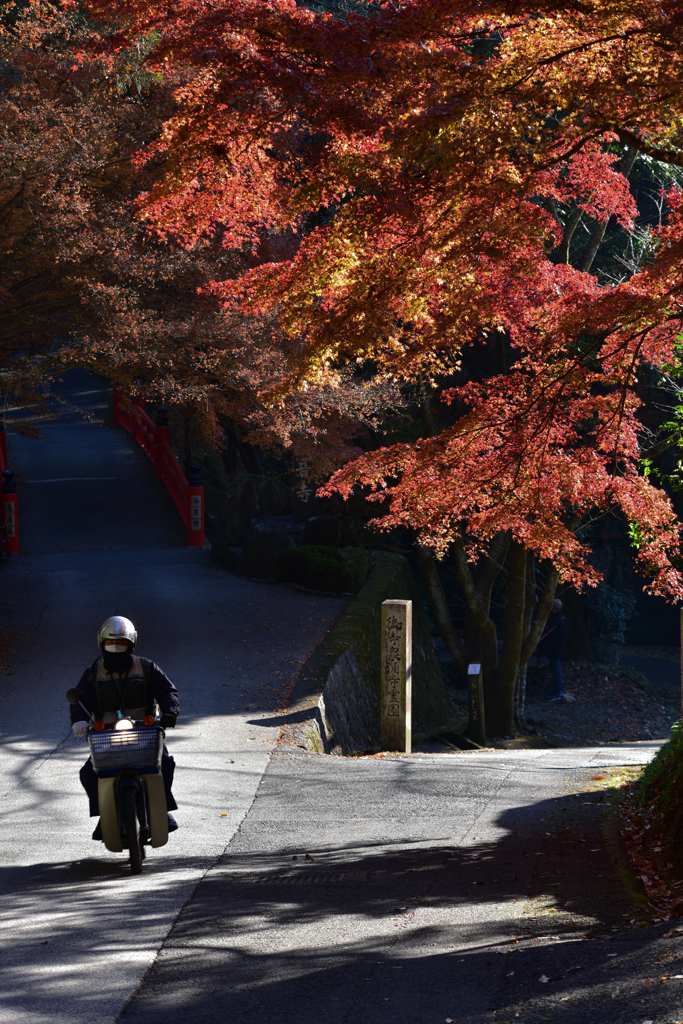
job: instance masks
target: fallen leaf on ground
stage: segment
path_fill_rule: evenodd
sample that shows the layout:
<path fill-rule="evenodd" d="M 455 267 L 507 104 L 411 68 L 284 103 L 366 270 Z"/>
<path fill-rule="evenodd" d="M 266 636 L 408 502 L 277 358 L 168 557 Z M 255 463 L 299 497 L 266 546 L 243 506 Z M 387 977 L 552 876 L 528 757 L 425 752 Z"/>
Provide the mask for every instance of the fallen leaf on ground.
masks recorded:
<path fill-rule="evenodd" d="M 540 983 L 548 983 L 549 980 L 548 977 L 543 974 L 538 979 Z"/>
<path fill-rule="evenodd" d="M 568 901 L 564 904 L 565 908 L 567 908 L 580 905 L 579 904 L 579 902 L 575 900 L 572 900 Z"/>

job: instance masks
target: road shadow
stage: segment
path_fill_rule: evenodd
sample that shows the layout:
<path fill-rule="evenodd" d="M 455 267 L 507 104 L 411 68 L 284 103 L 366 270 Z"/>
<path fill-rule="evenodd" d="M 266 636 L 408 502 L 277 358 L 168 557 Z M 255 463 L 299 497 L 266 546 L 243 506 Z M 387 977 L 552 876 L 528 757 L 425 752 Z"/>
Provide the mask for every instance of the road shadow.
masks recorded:
<path fill-rule="evenodd" d="M 271 851 L 227 852 L 199 886 L 137 994 L 120 1019 L 127 1024 L 268 1020 L 272 1024 L 312 1024 L 322 1019 L 331 1024 L 376 1024 L 399 1020 L 404 1024 L 453 1021 L 505 1020 L 531 1022 L 552 1019 L 557 1011 L 570 1024 L 607 1020 L 632 1024 L 634 1009 L 655 1021 L 665 1005 L 670 1015 L 678 1004 L 674 991 L 642 983 L 643 965 L 655 954 L 679 955 L 662 935 L 670 925 L 633 929 L 634 906 L 614 867 L 614 851 L 603 835 L 603 803 L 580 794 L 514 808 L 495 819 L 507 832 L 498 842 L 460 847 L 435 837 L 431 842 L 401 840 L 316 844 L 305 851 L 286 843 Z"/>

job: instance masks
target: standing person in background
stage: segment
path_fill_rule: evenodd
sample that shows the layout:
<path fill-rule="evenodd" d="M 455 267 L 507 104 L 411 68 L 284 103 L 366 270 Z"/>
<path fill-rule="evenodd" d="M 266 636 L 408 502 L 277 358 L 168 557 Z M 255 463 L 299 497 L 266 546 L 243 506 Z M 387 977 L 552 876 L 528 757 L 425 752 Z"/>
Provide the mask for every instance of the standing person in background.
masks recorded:
<path fill-rule="evenodd" d="M 548 658 L 552 676 L 552 691 L 548 696 L 548 701 L 555 702 L 561 700 L 563 691 L 562 660 L 566 647 L 568 632 L 568 621 L 562 610 L 562 603 L 561 599 L 555 599 L 542 636 L 537 649 L 539 654 Z"/>

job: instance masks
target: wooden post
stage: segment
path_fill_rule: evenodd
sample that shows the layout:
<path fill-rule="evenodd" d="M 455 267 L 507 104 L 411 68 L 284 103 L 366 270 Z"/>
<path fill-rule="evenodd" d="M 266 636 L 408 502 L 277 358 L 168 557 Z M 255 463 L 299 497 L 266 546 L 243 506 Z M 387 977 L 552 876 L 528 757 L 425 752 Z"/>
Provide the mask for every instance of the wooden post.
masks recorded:
<path fill-rule="evenodd" d="M 1 518 L 2 524 L 5 528 L 5 535 L 7 542 L 8 554 L 17 554 L 19 550 L 18 532 L 17 499 L 16 486 L 14 480 L 14 473 L 6 469 L 2 474 L 1 500 Z"/>
<path fill-rule="evenodd" d="M 187 530 L 188 546 L 204 548 L 205 544 L 205 521 L 204 498 L 204 488 L 202 484 L 200 466 L 192 465 L 189 469 L 188 476 L 187 499 L 188 505 Z"/>
<path fill-rule="evenodd" d="M 468 734 L 470 739 L 483 746 L 486 742 L 482 676 L 481 664 L 471 662 L 468 666 L 468 697 L 469 715 Z"/>
<path fill-rule="evenodd" d="M 381 612 L 381 749 L 410 753 L 412 748 L 412 602 L 408 600 L 388 600 L 383 602 Z"/>

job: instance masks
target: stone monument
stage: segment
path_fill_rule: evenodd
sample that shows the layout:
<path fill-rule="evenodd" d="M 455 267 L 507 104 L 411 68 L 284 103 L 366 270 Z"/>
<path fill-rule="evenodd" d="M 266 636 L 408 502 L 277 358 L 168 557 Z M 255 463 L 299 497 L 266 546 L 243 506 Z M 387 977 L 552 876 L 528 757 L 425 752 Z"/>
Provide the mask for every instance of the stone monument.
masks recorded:
<path fill-rule="evenodd" d="M 387 600 L 382 603 L 381 629 L 382 633 L 381 668 L 381 749 L 411 753 L 412 671 L 412 600 Z"/>

